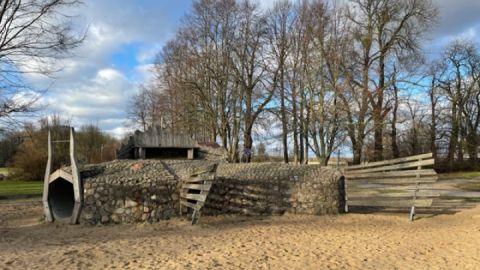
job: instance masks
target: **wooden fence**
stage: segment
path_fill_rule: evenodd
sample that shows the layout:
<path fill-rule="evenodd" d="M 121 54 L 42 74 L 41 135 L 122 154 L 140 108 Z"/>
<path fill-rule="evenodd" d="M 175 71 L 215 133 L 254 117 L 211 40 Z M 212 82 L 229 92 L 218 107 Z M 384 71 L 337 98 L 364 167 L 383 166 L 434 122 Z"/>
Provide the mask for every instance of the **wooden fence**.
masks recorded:
<path fill-rule="evenodd" d="M 440 195 L 432 190 L 431 183 L 438 181 L 437 173 L 432 169 L 425 169 L 425 167 L 434 165 L 433 153 L 425 154 L 359 165 L 344 168 L 346 199 L 345 211 L 348 212 L 348 206 L 355 206 L 392 207 L 398 208 L 407 207 L 411 207 L 410 215 L 410 219 L 413 220 L 415 213 L 415 207 L 431 207 L 434 198 Z"/>

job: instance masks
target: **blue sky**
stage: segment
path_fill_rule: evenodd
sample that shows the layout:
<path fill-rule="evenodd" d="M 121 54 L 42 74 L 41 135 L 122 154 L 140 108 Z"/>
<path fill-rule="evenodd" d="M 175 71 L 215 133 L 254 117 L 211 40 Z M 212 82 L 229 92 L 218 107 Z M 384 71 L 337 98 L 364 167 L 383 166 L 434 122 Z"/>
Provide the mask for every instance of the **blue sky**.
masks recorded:
<path fill-rule="evenodd" d="M 33 74 L 27 79 L 37 88 L 48 88 L 48 92 L 42 97 L 41 102 L 46 106 L 45 115 L 56 113 L 71 119 L 74 126 L 92 123 L 97 124 L 109 134 L 120 137 L 127 131 L 125 114 L 127 101 L 138 89 L 139 84 L 147 81 L 150 75 L 149 71 L 156 55 L 167 41 L 172 38 L 184 15 L 191 10 L 191 0 L 88 0 L 74 13 L 78 14 L 77 23 L 81 28 L 88 28 L 87 38 L 80 48 L 76 48 L 74 57 L 63 60 L 57 64 L 63 69 L 52 78 L 48 78 Z M 430 40 L 425 43 L 425 49 L 430 56 L 435 56 L 446 43 L 455 38 L 461 37 L 480 40 L 480 0 L 434 0 L 441 10 L 439 24 L 431 34 Z M 272 5 L 273 0 L 261 1 L 264 6 Z"/>

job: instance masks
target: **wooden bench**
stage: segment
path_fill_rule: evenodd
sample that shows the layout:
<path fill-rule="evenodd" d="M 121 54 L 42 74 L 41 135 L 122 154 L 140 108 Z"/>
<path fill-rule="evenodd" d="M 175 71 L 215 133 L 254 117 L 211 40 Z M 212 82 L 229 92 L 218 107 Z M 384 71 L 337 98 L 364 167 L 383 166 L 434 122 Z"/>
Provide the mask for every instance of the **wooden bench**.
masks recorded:
<path fill-rule="evenodd" d="M 419 155 L 377 162 L 373 162 L 344 168 L 345 186 L 346 193 L 345 198 L 345 211 L 348 212 L 348 206 L 355 206 L 392 207 L 398 208 L 407 207 L 411 207 L 410 214 L 410 220 L 414 221 L 415 207 L 431 207 L 434 198 L 440 195 L 431 189 L 431 183 L 438 181 L 438 176 L 434 170 L 424 168 L 434 164 L 432 153 Z"/>
<path fill-rule="evenodd" d="M 217 164 L 215 164 L 204 168 L 196 169 L 191 173 L 189 178 L 185 180 L 182 184 L 182 188 L 180 194 L 180 211 L 182 215 L 183 211 L 187 212 L 189 208 L 193 210 L 192 217 L 192 225 L 197 224 L 201 214 L 201 210 L 205 203 L 210 190 L 215 179 L 216 173 Z M 184 209 L 182 210 L 182 206 L 188 207 Z"/>

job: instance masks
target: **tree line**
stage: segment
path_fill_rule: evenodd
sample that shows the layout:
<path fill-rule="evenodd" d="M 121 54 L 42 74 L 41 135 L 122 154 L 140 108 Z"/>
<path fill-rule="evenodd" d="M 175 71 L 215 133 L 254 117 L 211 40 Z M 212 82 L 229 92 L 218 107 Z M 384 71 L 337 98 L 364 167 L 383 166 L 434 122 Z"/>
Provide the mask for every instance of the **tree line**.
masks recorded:
<path fill-rule="evenodd" d="M 243 148 L 251 149 L 253 145 L 253 132 L 255 128 L 279 131 L 276 135 L 283 147 L 283 162 L 307 163 L 311 152 L 324 165 L 340 147 L 352 149 L 353 163 L 391 158 L 431 151 L 451 165 L 466 158 L 476 167 L 477 160 L 480 88 L 478 78 L 478 49 L 474 43 L 467 40 L 455 40 L 435 55 L 429 54 L 427 58 L 422 47 L 438 20 L 438 9 L 430 0 L 356 0 L 334 3 L 318 0 L 293 2 L 286 0 L 276 1 L 272 8 L 264 9 L 254 2 L 247 0 L 197 0 L 172 39 L 167 43 L 159 54 L 154 69 L 155 78 L 146 84 L 134 98 L 129 111 L 130 119 L 144 128 L 159 123 L 173 132 L 187 133 L 201 140 L 217 141 L 228 150 L 230 161 L 238 161 Z"/>
<path fill-rule="evenodd" d="M 47 159 L 47 145 L 48 132 L 51 132 L 52 141 L 59 141 L 69 140 L 70 136 L 70 122 L 56 115 L 41 119 L 36 123 L 29 123 L 25 124 L 23 129 L 0 134 L 0 167 L 10 167 L 11 169 L 9 176 L 14 179 L 33 180 L 43 180 Z M 76 153 L 76 157 L 80 164 L 91 164 L 114 160 L 116 157 L 116 151 L 119 146 L 119 142 L 114 138 L 101 131 L 98 126 L 92 124 L 88 124 L 80 127 L 75 133 Z M 64 166 L 70 166 L 69 147 L 69 143 L 52 143 L 53 157 L 52 161 L 54 170 Z"/>

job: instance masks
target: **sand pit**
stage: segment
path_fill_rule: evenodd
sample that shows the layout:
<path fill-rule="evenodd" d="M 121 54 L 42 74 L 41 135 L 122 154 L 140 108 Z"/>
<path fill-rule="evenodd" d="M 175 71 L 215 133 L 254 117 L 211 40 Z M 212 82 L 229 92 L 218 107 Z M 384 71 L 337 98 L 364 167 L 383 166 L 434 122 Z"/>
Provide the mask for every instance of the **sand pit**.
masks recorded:
<path fill-rule="evenodd" d="M 0 269 L 220 269 L 480 269 L 480 207 L 463 211 L 453 215 L 424 216 L 411 224 L 404 214 L 355 214 L 328 216 L 236 217 L 232 216 L 202 217 L 201 224 L 192 228 L 187 220 L 175 219 L 154 224 L 132 224 L 96 226 L 49 224 L 41 221 L 42 212 L 41 203 L 37 201 L 1 201 L 0 206 Z"/>

